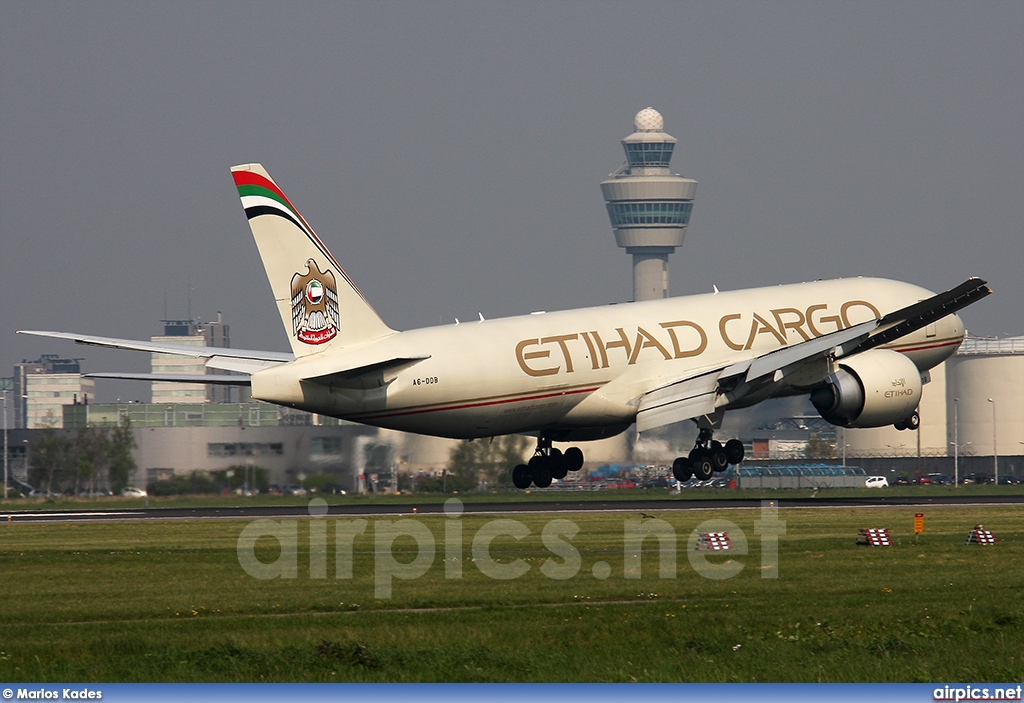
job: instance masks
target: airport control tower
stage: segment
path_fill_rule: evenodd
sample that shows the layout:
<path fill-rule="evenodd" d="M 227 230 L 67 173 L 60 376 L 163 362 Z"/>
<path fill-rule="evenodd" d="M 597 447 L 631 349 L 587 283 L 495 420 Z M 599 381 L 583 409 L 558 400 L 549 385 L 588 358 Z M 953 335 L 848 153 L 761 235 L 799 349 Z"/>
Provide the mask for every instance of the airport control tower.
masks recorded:
<path fill-rule="evenodd" d="M 637 113 L 634 122 L 635 131 L 622 141 L 626 156 L 625 164 L 601 184 L 610 220 L 615 233 L 617 244 L 633 256 L 633 279 L 634 301 L 668 298 L 668 255 L 683 244 L 694 201 L 697 181 L 670 172 L 669 166 L 676 139 L 664 132 L 664 120 L 660 113 L 649 107 Z"/>

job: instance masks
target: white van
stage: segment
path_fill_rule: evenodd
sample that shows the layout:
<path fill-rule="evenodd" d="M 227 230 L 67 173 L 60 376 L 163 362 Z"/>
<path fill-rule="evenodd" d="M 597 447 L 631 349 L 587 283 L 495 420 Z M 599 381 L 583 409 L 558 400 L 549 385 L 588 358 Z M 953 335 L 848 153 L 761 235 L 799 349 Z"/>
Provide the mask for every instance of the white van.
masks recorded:
<path fill-rule="evenodd" d="M 865 487 L 879 488 L 890 487 L 887 478 L 883 476 L 868 476 L 865 481 Z"/>

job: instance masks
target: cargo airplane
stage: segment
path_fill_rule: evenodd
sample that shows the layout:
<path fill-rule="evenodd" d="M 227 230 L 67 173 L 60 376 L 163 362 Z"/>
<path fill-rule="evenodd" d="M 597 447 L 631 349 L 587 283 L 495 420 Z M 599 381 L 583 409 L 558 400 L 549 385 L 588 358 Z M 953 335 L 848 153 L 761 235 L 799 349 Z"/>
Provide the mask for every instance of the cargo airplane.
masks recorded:
<path fill-rule="evenodd" d="M 964 338 L 964 325 L 955 312 L 992 292 L 983 281 L 975 278 L 938 295 L 905 282 L 865 278 L 822 281 L 484 320 L 398 332 L 388 327 L 261 164 L 232 167 L 232 174 L 290 342 L 291 353 L 185 346 L 57 332 L 23 331 L 85 344 L 204 358 L 208 369 L 241 373 L 194 375 L 95 373 L 93 377 L 249 385 L 255 399 L 374 426 L 449 438 L 470 439 L 520 433 L 538 438 L 533 458 L 511 469 L 518 488 L 543 487 L 584 465 L 583 451 L 574 446 L 559 450 L 553 443 L 582 442 L 616 435 L 635 423 L 638 433 L 689 419 L 700 428 L 693 450 L 673 461 L 676 479 L 707 478 L 744 458 L 742 441 L 713 439 L 725 412 L 777 397 L 807 395 L 822 417 L 837 426 L 917 428 L 917 407 L 930 370 L 953 354 Z"/>

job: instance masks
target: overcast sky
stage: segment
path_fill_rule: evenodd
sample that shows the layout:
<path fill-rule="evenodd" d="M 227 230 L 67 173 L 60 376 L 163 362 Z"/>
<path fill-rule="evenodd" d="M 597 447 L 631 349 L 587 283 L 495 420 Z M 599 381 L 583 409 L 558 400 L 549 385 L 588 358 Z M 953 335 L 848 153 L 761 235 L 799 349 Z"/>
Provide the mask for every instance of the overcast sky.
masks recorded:
<path fill-rule="evenodd" d="M 836 277 L 884 276 L 943 291 L 974 275 L 988 279 L 997 294 L 962 313 L 971 334 L 1024 335 L 1024 3 L 1014 2 L 286 2 L 61 2 L 3 0 L 0 17 L 0 369 L 47 352 L 84 358 L 85 371 L 148 370 L 148 357 L 14 335 L 16 329 L 52 329 L 143 339 L 161 332 L 159 319 L 225 315 L 235 347 L 287 350 L 287 343 L 228 169 L 236 163 L 262 162 L 391 326 L 404 329 L 437 323 L 624 301 L 631 297 L 631 258 L 615 244 L 598 184 L 624 161 L 620 140 L 631 132 L 635 112 L 650 105 L 664 114 L 666 131 L 678 138 L 672 168 L 700 183 L 686 245 L 670 258 L 672 295 Z"/>

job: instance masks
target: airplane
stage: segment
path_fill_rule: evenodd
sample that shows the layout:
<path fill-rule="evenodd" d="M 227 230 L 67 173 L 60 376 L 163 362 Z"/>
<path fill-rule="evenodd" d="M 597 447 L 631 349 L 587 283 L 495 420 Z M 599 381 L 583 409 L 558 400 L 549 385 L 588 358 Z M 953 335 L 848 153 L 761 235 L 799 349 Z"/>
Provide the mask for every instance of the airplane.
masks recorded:
<path fill-rule="evenodd" d="M 209 369 L 239 373 L 203 375 L 92 373 L 90 377 L 249 385 L 254 399 L 383 428 L 465 440 L 516 434 L 538 438 L 532 459 L 511 469 L 517 488 L 545 487 L 584 466 L 584 452 L 574 445 L 562 451 L 552 444 L 584 442 L 618 435 L 634 423 L 640 433 L 677 422 L 694 421 L 699 431 L 693 450 L 672 462 L 677 480 L 707 479 L 744 459 L 743 443 L 735 438 L 723 443 L 713 438 L 725 413 L 773 398 L 805 394 L 824 419 L 837 426 L 918 428 L 917 407 L 930 370 L 955 353 L 966 333 L 957 311 L 992 293 L 986 282 L 975 277 L 938 295 L 910 283 L 876 278 L 838 279 L 593 307 L 399 331 L 388 326 L 261 164 L 238 165 L 230 169 L 290 342 L 291 353 L 186 346 L 60 332 L 22 331 L 18 333 L 74 340 L 79 344 L 201 357 Z"/>

